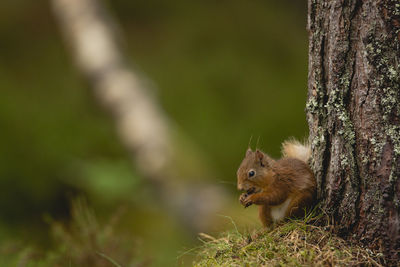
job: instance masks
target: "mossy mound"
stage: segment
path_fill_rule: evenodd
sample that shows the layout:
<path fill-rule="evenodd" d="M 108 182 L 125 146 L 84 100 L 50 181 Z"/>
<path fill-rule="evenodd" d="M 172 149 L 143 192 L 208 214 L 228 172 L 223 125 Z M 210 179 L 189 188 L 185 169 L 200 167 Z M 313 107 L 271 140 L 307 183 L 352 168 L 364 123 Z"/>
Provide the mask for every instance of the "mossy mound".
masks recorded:
<path fill-rule="evenodd" d="M 215 238 L 206 234 L 200 234 L 200 238 L 204 244 L 197 249 L 196 260 L 193 265 L 196 266 L 381 266 L 384 264 L 382 255 L 349 243 L 331 233 L 328 228 L 324 228 L 313 225 L 304 220 L 293 220 L 279 225 L 271 229 L 263 229 L 249 233 L 241 233 L 237 230 L 222 234 L 219 238 Z"/>

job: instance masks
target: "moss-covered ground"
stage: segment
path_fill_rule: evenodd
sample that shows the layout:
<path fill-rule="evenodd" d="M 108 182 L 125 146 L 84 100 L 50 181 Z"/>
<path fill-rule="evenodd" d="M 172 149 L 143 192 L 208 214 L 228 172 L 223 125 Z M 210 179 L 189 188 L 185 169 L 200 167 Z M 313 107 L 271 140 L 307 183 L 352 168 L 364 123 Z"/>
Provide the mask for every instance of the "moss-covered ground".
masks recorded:
<path fill-rule="evenodd" d="M 280 224 L 269 229 L 261 229 L 251 232 L 243 233 L 236 230 L 224 233 L 217 237 L 213 237 L 207 234 L 200 234 L 199 237 L 203 244 L 189 252 L 196 254 L 196 259 L 193 265 L 196 266 L 384 266 L 382 255 L 347 242 L 330 232 L 330 227 L 321 227 L 314 225 L 314 220 L 309 217 L 302 220 L 291 220 Z"/>

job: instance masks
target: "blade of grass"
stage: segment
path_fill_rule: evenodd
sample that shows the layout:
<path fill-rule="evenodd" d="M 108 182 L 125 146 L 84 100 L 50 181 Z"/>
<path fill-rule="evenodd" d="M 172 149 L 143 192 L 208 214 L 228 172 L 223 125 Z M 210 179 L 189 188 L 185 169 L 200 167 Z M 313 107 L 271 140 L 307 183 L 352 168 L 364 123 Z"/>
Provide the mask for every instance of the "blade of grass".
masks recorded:
<path fill-rule="evenodd" d="M 97 254 L 107 260 L 115 266 L 117 267 L 121 267 L 123 266 L 119 264 L 114 260 L 110 257 L 100 252 L 96 251 L 96 255 Z"/>

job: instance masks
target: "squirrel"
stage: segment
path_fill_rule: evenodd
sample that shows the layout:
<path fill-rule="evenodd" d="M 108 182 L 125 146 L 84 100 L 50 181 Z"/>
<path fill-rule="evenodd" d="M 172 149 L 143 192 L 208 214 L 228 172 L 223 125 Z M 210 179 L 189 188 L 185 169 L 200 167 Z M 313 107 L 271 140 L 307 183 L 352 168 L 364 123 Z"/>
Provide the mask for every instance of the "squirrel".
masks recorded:
<path fill-rule="evenodd" d="M 240 203 L 246 208 L 253 204 L 259 205 L 259 217 L 263 225 L 266 227 L 287 217 L 297 217 L 304 216 L 304 210 L 310 208 L 313 204 L 315 200 L 316 190 L 316 181 L 313 173 L 308 164 L 311 153 L 310 147 L 295 140 L 285 141 L 282 145 L 282 158 L 278 160 L 273 159 L 263 152 L 257 149 L 254 152 L 249 148 L 237 172 L 237 186 L 240 191 L 245 191 L 239 198 Z"/>

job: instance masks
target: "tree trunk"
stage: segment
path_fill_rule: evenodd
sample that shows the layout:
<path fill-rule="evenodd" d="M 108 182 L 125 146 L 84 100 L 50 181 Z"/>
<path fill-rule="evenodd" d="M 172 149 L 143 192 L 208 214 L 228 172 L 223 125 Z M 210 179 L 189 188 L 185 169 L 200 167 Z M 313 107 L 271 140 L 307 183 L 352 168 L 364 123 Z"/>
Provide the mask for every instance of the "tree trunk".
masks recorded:
<path fill-rule="evenodd" d="M 310 141 L 312 148 L 312 164 L 318 183 L 318 196 L 337 233 L 349 240 L 358 241 L 372 249 L 382 250 L 390 266 L 397 264 L 400 259 L 400 97 L 400 1 L 351 0 L 347 1 L 308 0 L 309 60 L 307 116 L 310 130 Z"/>

